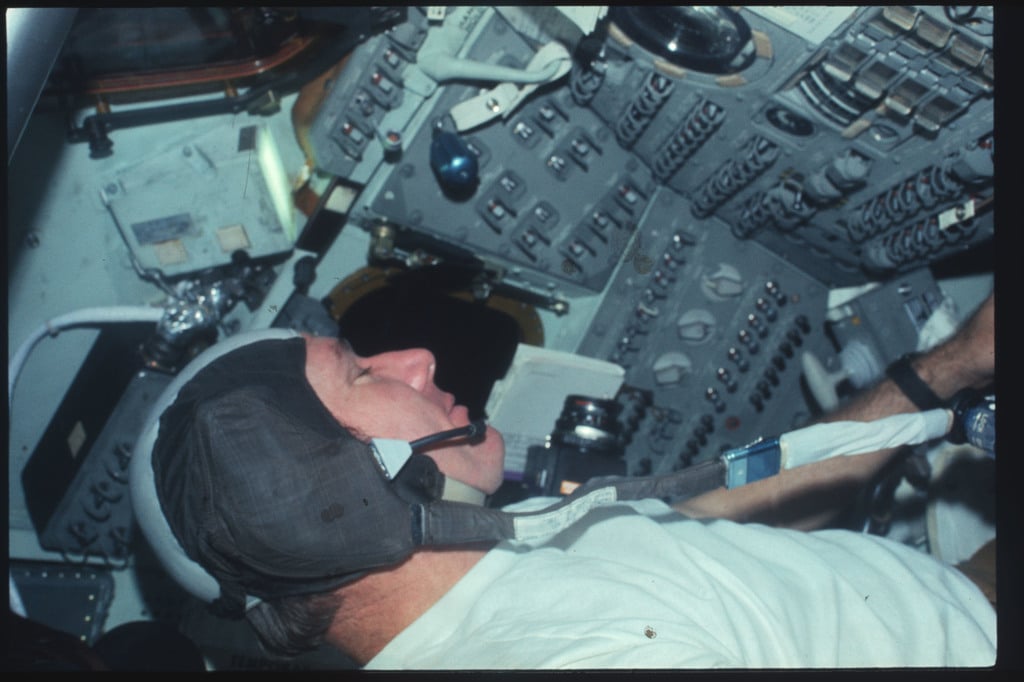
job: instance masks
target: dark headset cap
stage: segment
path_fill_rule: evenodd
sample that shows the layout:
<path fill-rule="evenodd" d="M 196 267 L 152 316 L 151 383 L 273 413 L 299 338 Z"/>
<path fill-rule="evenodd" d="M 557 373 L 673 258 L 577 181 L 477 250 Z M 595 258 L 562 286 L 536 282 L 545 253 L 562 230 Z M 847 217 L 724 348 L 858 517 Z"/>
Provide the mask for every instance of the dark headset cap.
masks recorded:
<path fill-rule="evenodd" d="M 172 531 L 186 552 L 218 581 L 221 589 L 220 608 L 229 613 L 241 612 L 247 595 L 263 599 L 328 590 L 360 576 L 369 569 L 395 564 L 405 558 L 421 540 L 414 535 L 414 501 L 386 478 L 367 444 L 357 439 L 335 419 L 319 399 L 305 376 L 306 344 L 302 338 L 259 341 L 227 353 L 199 371 L 180 391 L 176 400 L 163 414 L 151 459 L 159 502 Z M 429 458 L 415 455 L 418 474 L 429 477 L 437 470 Z"/>

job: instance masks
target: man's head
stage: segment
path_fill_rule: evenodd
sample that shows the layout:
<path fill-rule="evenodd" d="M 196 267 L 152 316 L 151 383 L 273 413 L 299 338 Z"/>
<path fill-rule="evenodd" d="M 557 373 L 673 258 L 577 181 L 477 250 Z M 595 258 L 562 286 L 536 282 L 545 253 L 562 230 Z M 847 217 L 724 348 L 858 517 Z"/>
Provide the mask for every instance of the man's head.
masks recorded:
<path fill-rule="evenodd" d="M 468 425 L 470 421 L 467 408 L 457 404 L 451 394 L 441 391 L 434 382 L 436 362 L 434 356 L 424 348 L 382 353 L 364 358 L 355 354 L 347 343 L 324 337 L 307 337 L 305 375 L 320 400 L 337 420 L 360 438 L 391 438 L 411 441 L 430 434 Z M 483 441 L 444 443 L 425 451 L 437 464 L 442 473 L 489 494 L 495 492 L 503 480 L 504 445 L 498 432 L 488 427 Z"/>
<path fill-rule="evenodd" d="M 152 448 L 151 485 L 159 499 L 159 510 L 186 554 L 216 578 L 222 605 L 237 613 L 247 595 L 265 599 L 328 591 L 373 569 L 402 561 L 418 543 L 409 515 L 420 491 L 386 477 L 366 441 L 374 436 L 410 440 L 469 423 L 466 410 L 433 383 L 434 358 L 426 350 L 403 351 L 362 358 L 334 339 L 296 337 L 247 343 L 207 363 L 173 391 L 176 397 L 160 418 L 159 436 Z M 489 428 L 481 442 L 438 443 L 429 454 L 442 472 L 491 493 L 501 482 L 504 447 L 499 434 Z M 418 468 L 429 475 L 428 459 L 414 455 Z"/>

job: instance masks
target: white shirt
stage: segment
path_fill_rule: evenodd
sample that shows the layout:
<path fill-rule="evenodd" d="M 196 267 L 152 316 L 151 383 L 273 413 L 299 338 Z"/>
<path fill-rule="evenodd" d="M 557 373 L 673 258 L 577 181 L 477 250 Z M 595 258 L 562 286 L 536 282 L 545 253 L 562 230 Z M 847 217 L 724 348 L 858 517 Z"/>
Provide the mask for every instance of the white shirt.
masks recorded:
<path fill-rule="evenodd" d="M 655 499 L 597 508 L 566 530 L 531 548 L 504 542 L 492 550 L 445 595 L 370 661 L 366 669 L 645 668 L 771 668 L 953 666 L 989 666 L 996 660 L 996 612 L 977 588 L 956 570 L 906 546 L 873 536 L 832 529 L 808 533 L 719 520 L 688 520 Z M 532 499 L 513 507 L 519 511 L 544 507 L 554 500 Z"/>

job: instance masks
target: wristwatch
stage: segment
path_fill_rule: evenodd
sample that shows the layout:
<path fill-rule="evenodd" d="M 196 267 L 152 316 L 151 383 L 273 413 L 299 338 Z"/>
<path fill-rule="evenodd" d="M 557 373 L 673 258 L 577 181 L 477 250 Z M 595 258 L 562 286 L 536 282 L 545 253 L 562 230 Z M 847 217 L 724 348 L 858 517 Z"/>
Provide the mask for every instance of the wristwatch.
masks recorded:
<path fill-rule="evenodd" d="M 921 354 L 915 353 L 908 353 L 899 358 L 887 367 L 886 374 L 915 406 L 922 411 L 945 407 L 945 402 L 941 400 L 927 384 L 919 376 L 910 363 Z"/>

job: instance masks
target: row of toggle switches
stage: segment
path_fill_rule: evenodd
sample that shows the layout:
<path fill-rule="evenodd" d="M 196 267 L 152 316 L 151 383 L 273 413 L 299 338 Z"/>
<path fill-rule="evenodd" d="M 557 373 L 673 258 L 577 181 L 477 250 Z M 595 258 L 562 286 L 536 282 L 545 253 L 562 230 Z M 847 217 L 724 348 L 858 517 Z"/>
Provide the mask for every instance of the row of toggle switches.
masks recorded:
<path fill-rule="evenodd" d="M 736 393 L 739 389 L 738 377 L 745 375 L 751 370 L 750 356 L 759 355 L 763 350 L 762 345 L 779 319 L 779 308 L 785 306 L 788 300 L 775 281 L 765 283 L 765 296 L 758 297 L 755 302 L 756 311 L 747 315 L 745 327 L 738 330 L 736 337 L 740 344 L 729 347 L 726 354 L 728 362 L 721 365 L 714 372 L 718 383 L 707 387 L 704 395 L 717 413 L 726 411 L 725 395 Z M 772 397 L 774 388 L 780 384 L 780 372 L 785 370 L 811 329 L 810 320 L 801 313 L 782 334 L 770 357 L 770 362 L 756 381 L 748 399 L 757 412 L 763 411 L 766 401 Z"/>
<path fill-rule="evenodd" d="M 764 292 L 754 300 L 754 311 L 745 316 L 745 325 L 735 333 L 736 343 L 728 347 L 725 360 L 715 370 L 711 384 L 706 387 L 703 395 L 710 409 L 699 417 L 681 445 L 675 469 L 688 466 L 710 441 L 710 435 L 716 430 L 716 415 L 725 415 L 728 409 L 727 397 L 740 393 L 744 382 L 751 387 L 747 400 L 756 412 L 763 412 L 768 402 L 777 394 L 783 379 L 783 373 L 791 364 L 812 328 L 809 318 L 803 314 L 798 314 L 782 326 L 784 308 L 791 303 L 791 299 L 774 279 L 764 283 Z M 668 444 L 663 442 L 670 433 L 675 436 L 675 425 L 667 421 L 648 435 L 652 451 L 660 451 Z M 677 383 L 686 372 L 693 370 L 692 363 L 675 360 L 685 365 L 676 374 L 675 380 L 659 380 L 660 384 Z M 670 375 L 671 363 L 655 363 L 656 377 Z M 667 352 L 662 358 L 673 355 Z"/>
<path fill-rule="evenodd" d="M 628 369 L 632 362 L 632 354 L 641 349 L 641 337 L 649 334 L 651 321 L 659 316 L 658 302 L 667 297 L 677 278 L 677 270 L 686 263 L 683 253 L 686 248 L 696 244 L 696 239 L 691 235 L 681 231 L 674 234 L 666 250 L 659 260 L 652 261 L 653 268 L 648 283 L 641 295 L 641 299 L 635 307 L 633 320 L 624 330 L 608 359 Z"/>

